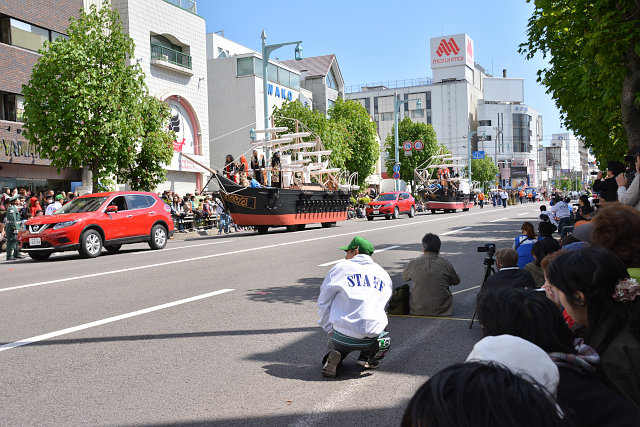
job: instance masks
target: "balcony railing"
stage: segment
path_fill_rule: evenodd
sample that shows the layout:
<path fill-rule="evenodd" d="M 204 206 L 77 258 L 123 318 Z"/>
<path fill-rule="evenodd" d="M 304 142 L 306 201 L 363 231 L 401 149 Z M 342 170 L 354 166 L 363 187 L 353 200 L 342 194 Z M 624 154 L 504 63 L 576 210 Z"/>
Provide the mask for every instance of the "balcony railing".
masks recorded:
<path fill-rule="evenodd" d="M 190 12 L 194 14 L 197 14 L 196 3 L 195 1 L 191 0 L 165 0 L 165 1 L 181 8 Z"/>
<path fill-rule="evenodd" d="M 173 64 L 190 69 L 192 69 L 192 63 L 191 56 L 188 55 L 170 48 L 165 47 L 160 45 L 151 44 L 151 60 L 164 60 L 172 64 Z"/>

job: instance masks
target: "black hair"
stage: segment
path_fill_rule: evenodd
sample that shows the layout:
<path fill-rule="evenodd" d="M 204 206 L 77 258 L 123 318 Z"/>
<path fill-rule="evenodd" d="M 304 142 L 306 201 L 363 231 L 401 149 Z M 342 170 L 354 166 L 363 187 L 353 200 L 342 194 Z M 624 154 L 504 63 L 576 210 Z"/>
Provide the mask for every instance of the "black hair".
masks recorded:
<path fill-rule="evenodd" d="M 579 200 L 581 200 L 585 206 L 591 206 L 590 201 L 589 203 L 589 198 L 588 196 L 583 194 L 584 195 L 580 195 Z"/>
<path fill-rule="evenodd" d="M 566 422 L 560 418 L 553 400 L 541 385 L 513 373 L 505 367 L 497 363 L 469 362 L 451 365 L 437 373 L 421 386 L 410 400 L 401 422 L 401 427 L 478 427 L 482 426 L 503 427 L 566 426 Z"/>
<path fill-rule="evenodd" d="M 576 353 L 573 346 L 573 336 L 557 306 L 541 292 L 507 287 L 487 290 L 480 293 L 477 298 L 476 307 L 479 320 L 482 326 L 483 336 L 497 336 L 506 334 L 520 337 L 538 346 L 546 352 Z"/>
<path fill-rule="evenodd" d="M 610 250 L 599 247 L 592 246 L 573 251 L 569 251 L 561 255 L 551 263 L 547 272 L 549 281 L 563 293 L 570 305 L 576 303 L 575 295 L 578 290 L 584 294 L 587 309 L 589 337 L 599 331 L 605 338 L 598 343 L 595 350 L 602 354 L 611 341 L 622 328 L 628 324 L 631 326 L 631 331 L 636 338 L 640 340 L 640 299 L 625 303 L 614 300 L 612 296 L 619 281 L 629 277 L 626 267 L 623 261 Z"/>
<path fill-rule="evenodd" d="M 551 237 L 553 233 L 554 232 L 555 232 L 557 228 L 555 225 L 548 221 L 548 217 L 545 215 L 541 215 L 541 219 L 544 216 L 546 220 L 541 221 L 538 225 L 538 232 L 540 236 L 545 237 Z"/>
<path fill-rule="evenodd" d="M 425 252 L 439 253 L 441 246 L 441 242 L 440 238 L 436 235 L 431 233 L 427 233 L 422 239 L 422 245 Z"/>
<path fill-rule="evenodd" d="M 536 241 L 532 246 L 531 251 L 535 258 L 535 265 L 540 266 L 540 264 L 542 260 L 548 253 L 548 249 L 547 247 L 541 239 L 540 241 Z"/>
<path fill-rule="evenodd" d="M 546 205 L 541 205 L 540 207 L 540 211 L 546 211 L 547 209 L 546 210 Z"/>

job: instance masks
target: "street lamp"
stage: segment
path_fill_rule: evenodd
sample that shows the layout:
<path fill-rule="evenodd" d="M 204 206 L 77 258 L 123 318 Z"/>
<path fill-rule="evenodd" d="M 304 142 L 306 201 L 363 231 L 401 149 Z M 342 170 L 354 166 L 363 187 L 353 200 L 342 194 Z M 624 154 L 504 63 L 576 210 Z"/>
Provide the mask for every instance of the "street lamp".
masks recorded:
<path fill-rule="evenodd" d="M 394 130 L 395 152 L 395 165 L 399 165 L 399 143 L 398 120 L 399 106 L 412 101 L 417 101 L 416 105 L 420 110 L 421 104 L 421 99 L 413 99 L 399 100 L 399 94 L 396 93 L 394 100 Z M 395 191 L 399 191 L 399 179 L 397 179 L 395 183 Z"/>
<path fill-rule="evenodd" d="M 269 121 L 268 88 L 267 78 L 268 79 L 267 69 L 270 53 L 286 45 L 296 45 L 295 52 L 295 60 L 302 60 L 302 49 L 300 45 L 302 41 L 289 42 L 277 44 L 269 45 L 266 44 L 266 33 L 263 28 L 261 36 L 262 42 L 262 63 L 263 93 L 264 115 L 264 127 L 265 129 L 269 128 Z M 266 148 L 265 153 L 265 159 L 268 164 L 269 161 L 269 148 Z M 267 180 L 270 184 L 270 171 L 267 172 Z"/>

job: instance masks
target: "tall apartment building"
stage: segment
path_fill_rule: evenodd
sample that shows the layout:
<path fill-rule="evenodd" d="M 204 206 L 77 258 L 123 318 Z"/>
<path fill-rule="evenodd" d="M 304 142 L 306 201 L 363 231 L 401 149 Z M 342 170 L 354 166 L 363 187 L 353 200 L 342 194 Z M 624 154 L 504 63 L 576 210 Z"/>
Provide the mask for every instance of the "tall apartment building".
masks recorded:
<path fill-rule="evenodd" d="M 80 185 L 82 171 L 71 169 L 63 170 L 58 174 L 56 168 L 52 168 L 49 161 L 40 157 L 38 152 L 22 133 L 24 98 L 22 94 L 22 85 L 28 83 L 32 69 L 40 56 L 37 52 L 45 41 L 52 41 L 60 37 L 65 37 L 70 16 L 78 17 L 83 7 L 83 0 L 57 0 L 53 2 L 48 0 L 2 0 L 0 6 L 0 186 L 29 188 L 38 191 L 49 189 L 69 190 L 76 185 Z"/>
<path fill-rule="evenodd" d="M 547 171 L 549 182 L 564 177 L 578 178 L 585 182 L 592 178 L 589 176 L 590 169 L 595 168 L 595 159 L 580 139 L 576 138 L 572 133 L 566 133 L 552 134 L 552 139 L 548 146 L 543 148 L 541 159 L 542 168 Z"/>

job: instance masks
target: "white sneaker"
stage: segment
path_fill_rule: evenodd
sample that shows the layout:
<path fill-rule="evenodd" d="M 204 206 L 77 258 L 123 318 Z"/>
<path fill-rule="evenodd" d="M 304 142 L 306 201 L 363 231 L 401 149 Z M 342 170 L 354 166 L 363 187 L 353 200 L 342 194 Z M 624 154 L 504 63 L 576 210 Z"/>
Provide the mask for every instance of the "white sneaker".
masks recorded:
<path fill-rule="evenodd" d="M 322 376 L 327 377 L 332 377 L 330 378 L 336 377 L 337 368 L 340 362 L 342 357 L 340 352 L 336 350 L 332 350 L 327 354 L 327 359 L 321 371 Z"/>

